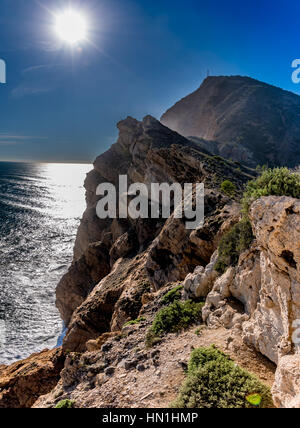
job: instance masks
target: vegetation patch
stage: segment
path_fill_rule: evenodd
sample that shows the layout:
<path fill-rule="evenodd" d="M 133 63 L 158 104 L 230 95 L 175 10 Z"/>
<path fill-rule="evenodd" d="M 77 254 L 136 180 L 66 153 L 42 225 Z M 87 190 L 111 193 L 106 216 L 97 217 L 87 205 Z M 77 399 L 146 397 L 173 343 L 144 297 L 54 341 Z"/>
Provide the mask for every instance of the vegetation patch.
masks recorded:
<path fill-rule="evenodd" d="M 172 332 L 175 332 L 180 330 L 186 328 L 193 323 L 198 322 L 202 322 L 202 309 L 205 303 L 197 303 L 190 300 L 185 302 L 176 301 L 169 306 L 160 310 L 156 316 L 156 317 L 151 328 L 156 335 Z"/>
<path fill-rule="evenodd" d="M 181 300 L 182 293 L 183 287 L 182 285 L 178 285 L 178 286 L 174 288 L 170 291 L 162 298 L 161 302 L 165 305 L 173 303 L 174 301 L 178 301 Z"/>
<path fill-rule="evenodd" d="M 62 400 L 54 407 L 57 408 L 73 408 L 75 403 L 74 401 L 67 399 L 63 400 Z"/>
<path fill-rule="evenodd" d="M 219 253 L 218 259 L 215 268 L 218 273 L 223 274 L 229 266 L 236 266 L 238 263 L 240 254 L 251 246 L 254 238 L 250 221 L 246 217 L 238 223 L 227 233 L 223 236 L 220 242 L 218 251 Z"/>
<path fill-rule="evenodd" d="M 240 254 L 251 246 L 254 238 L 250 221 L 248 217 L 249 208 L 254 201 L 264 196 L 289 196 L 295 198 L 300 199 L 300 175 L 284 167 L 271 169 L 261 168 L 261 175 L 256 179 L 247 183 L 242 200 L 242 205 L 243 219 L 237 224 L 227 233 L 222 237 L 219 247 L 219 257 L 215 269 L 222 275 L 229 266 L 237 266 Z M 227 180 L 222 183 L 221 190 L 227 194 L 233 196 L 234 192 L 234 184 Z"/>
<path fill-rule="evenodd" d="M 255 180 L 249 182 L 246 187 L 243 198 L 243 210 L 245 214 L 247 214 L 252 203 L 261 197 L 266 196 L 287 196 L 300 199 L 300 178 L 299 174 L 293 172 L 284 167 L 282 168 L 277 168 L 264 170 L 260 176 Z"/>
<path fill-rule="evenodd" d="M 146 338 L 146 342 L 147 346 L 153 346 L 162 340 L 160 339 L 164 334 L 178 331 L 186 328 L 190 325 L 197 322 L 202 322 L 202 309 L 205 303 L 198 303 L 190 300 L 185 302 L 175 301 L 170 305 L 160 310 L 157 314 L 151 327 L 148 331 Z"/>
<path fill-rule="evenodd" d="M 213 346 L 212 347 L 195 349 L 192 353 L 189 363 L 187 377 L 182 387 L 177 400 L 170 406 L 176 408 L 274 408 L 270 388 L 262 383 L 254 376 L 238 366 L 225 354 Z"/>
<path fill-rule="evenodd" d="M 237 188 L 235 184 L 229 180 L 225 180 L 221 185 L 221 191 L 226 195 L 230 197 L 235 197 L 235 196 L 237 192 Z"/>

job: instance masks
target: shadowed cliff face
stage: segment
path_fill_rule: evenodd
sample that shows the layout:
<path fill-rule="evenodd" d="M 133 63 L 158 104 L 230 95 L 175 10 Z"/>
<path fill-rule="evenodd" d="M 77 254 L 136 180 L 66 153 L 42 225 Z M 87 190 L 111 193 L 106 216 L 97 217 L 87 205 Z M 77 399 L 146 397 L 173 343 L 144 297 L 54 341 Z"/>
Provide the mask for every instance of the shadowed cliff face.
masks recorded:
<path fill-rule="evenodd" d="M 207 188 L 217 188 L 223 179 L 228 179 L 236 183 L 239 190 L 243 188 L 244 183 L 256 172 L 243 166 L 212 157 L 210 153 L 200 147 L 196 144 L 164 126 L 150 115 L 141 122 L 129 117 L 118 124 L 119 137 L 116 143 L 106 152 L 97 158 L 94 164 L 94 169 L 89 173 L 85 182 L 87 206 L 79 228 L 75 245 L 75 259 L 79 258 L 87 248 L 90 243 L 101 241 L 106 239 L 115 241 L 122 235 L 135 223 L 130 220 L 100 220 L 96 215 L 96 204 L 99 199 L 96 195 L 96 189 L 99 184 L 105 182 L 113 183 L 118 190 L 119 175 L 128 175 L 128 186 L 134 182 L 140 182 L 149 185 L 153 183 L 187 183 L 204 182 Z M 140 237 L 139 244 L 144 242 L 147 237 Z M 144 235 L 147 228 L 143 222 Z M 148 242 L 153 235 L 149 233 Z M 107 232 L 113 233 L 108 237 Z M 154 226 L 150 224 L 150 230 Z"/>
<path fill-rule="evenodd" d="M 283 165 L 292 167 L 300 163 L 300 97 L 294 94 L 247 77 L 233 76 L 231 77 L 210 77 L 205 80 L 199 89 L 177 103 L 164 114 L 161 120 L 163 124 L 185 136 L 197 137 L 199 144 L 214 153 L 229 158 L 246 163 L 253 166 L 267 164 L 271 166 Z"/>

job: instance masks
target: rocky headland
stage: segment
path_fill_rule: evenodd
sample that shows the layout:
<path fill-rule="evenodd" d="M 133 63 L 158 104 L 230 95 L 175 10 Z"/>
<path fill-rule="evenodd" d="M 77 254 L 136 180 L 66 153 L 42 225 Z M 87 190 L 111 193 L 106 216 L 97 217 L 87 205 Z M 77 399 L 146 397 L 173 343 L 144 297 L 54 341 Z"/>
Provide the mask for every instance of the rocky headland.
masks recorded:
<path fill-rule="evenodd" d="M 275 114 L 284 106 L 300 106 L 299 97 L 247 78 L 209 78 L 203 85 L 211 95 L 194 96 L 195 106 L 201 105 L 196 115 L 184 120 L 185 128 L 170 122 L 174 115 L 190 107 L 189 99 L 174 112 L 167 113 L 160 122 L 148 115 L 140 122 L 130 117 L 119 123 L 119 140 L 105 153 L 97 158 L 85 182 L 87 206 L 77 234 L 72 265 L 57 287 L 57 306 L 68 329 L 61 348 L 32 356 L 9 367 L 0 366 L 0 407 L 18 407 L 53 408 L 63 402 L 78 408 L 107 407 L 166 407 L 175 401 L 185 380 L 191 352 L 195 349 L 215 346 L 229 356 L 240 368 L 255 376 L 255 385 L 272 390 L 272 400 L 266 399 L 266 407 L 300 407 L 300 351 L 297 339 L 297 321 L 300 317 L 300 199 L 287 195 L 266 195 L 251 201 L 247 219 L 251 232 L 251 242 L 239 252 L 237 260 L 221 271 L 218 267 L 220 252 L 225 238 L 242 219 L 241 200 L 245 186 L 260 173 L 250 166 L 269 159 L 278 166 L 281 148 L 286 147 L 284 162 L 289 165 L 296 144 L 299 121 L 289 116 L 294 125 L 283 138 L 276 127 L 264 135 L 264 156 L 246 143 L 236 158 L 231 151 L 228 160 L 218 144 L 218 155 L 214 154 L 209 140 L 229 143 L 229 138 L 239 143 L 237 126 L 249 127 L 257 137 L 255 144 L 261 145 L 258 135 L 261 131 L 256 114 L 257 93 L 278 96 L 281 102 L 269 106 L 270 117 L 280 126 Z M 168 219 L 99 219 L 96 214 L 96 188 L 101 183 L 109 182 L 117 187 L 120 174 L 127 175 L 129 183 L 190 183 L 203 182 L 205 186 L 205 225 L 188 231 L 184 219 L 176 219 L 173 213 Z M 190 322 L 183 325 L 179 317 L 177 330 L 156 331 L 158 317 L 172 306 L 178 311 L 189 309 Z M 202 117 L 202 124 L 210 119 L 226 125 L 211 133 L 199 131 L 198 114 Z M 223 107 L 223 122 L 215 113 Z M 255 116 L 248 110 L 251 101 Z M 203 108 L 208 101 L 214 108 Z M 240 113 L 247 114 L 247 124 Z M 230 192 L 223 182 L 230 182 Z M 260 119 L 266 117 L 262 107 Z M 195 315 L 201 306 L 201 317 Z M 233 130 L 229 137 L 225 128 Z M 181 131 L 182 135 L 164 125 Z M 204 145 L 198 138 L 206 138 Z"/>

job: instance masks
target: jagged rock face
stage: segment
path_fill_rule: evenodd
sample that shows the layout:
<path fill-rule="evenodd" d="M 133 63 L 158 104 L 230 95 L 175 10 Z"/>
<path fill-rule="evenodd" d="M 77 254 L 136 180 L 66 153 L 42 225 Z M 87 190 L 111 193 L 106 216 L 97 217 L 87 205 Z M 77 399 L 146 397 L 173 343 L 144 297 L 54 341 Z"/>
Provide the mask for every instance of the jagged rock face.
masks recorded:
<path fill-rule="evenodd" d="M 216 250 L 213 255 L 209 264 L 205 268 L 202 266 L 197 266 L 194 273 L 188 274 L 183 284 L 185 293 L 185 297 L 188 299 L 191 297 L 202 298 L 206 298 L 213 286 L 218 274 L 214 267 L 218 257 L 218 251 Z"/>
<path fill-rule="evenodd" d="M 238 329 L 245 343 L 254 347 L 260 352 L 278 365 L 273 393 L 276 404 L 280 407 L 300 407 L 300 379 L 299 375 L 300 355 L 300 349 L 297 330 L 300 324 L 300 246 L 300 201 L 289 197 L 265 197 L 255 201 L 250 210 L 250 216 L 256 240 L 250 249 L 241 254 L 238 266 L 229 268 L 223 275 L 216 280 L 211 291 L 208 295 L 203 312 L 203 319 L 211 326 L 222 325 L 228 328 Z"/>
<path fill-rule="evenodd" d="M 56 305 L 63 317 L 66 324 L 70 322 L 72 315 L 76 308 L 82 304 L 90 292 L 97 283 L 110 272 L 110 262 L 108 249 L 102 241 L 101 243 L 90 244 L 88 248 L 80 258 L 74 262 L 67 273 L 63 276 L 56 289 Z"/>
<path fill-rule="evenodd" d="M 239 204 L 235 203 L 227 204 L 228 200 L 217 191 L 207 190 L 205 197 L 205 218 L 204 225 L 192 231 L 187 230 L 184 223 L 178 219 L 174 219 L 172 215 L 158 236 L 151 245 L 147 263 L 147 267 L 150 280 L 155 289 L 158 289 L 168 282 L 174 282 L 184 280 L 189 273 L 194 271 L 197 266 L 206 266 L 217 248 L 223 234 L 235 224 L 239 219 L 240 215 Z"/>
<path fill-rule="evenodd" d="M 228 204 L 230 200 L 217 189 L 222 181 L 229 178 L 241 189 L 253 171 L 248 169 L 238 170 L 234 164 L 213 158 L 205 153 L 196 145 L 163 125 L 148 115 L 142 122 L 129 118 L 117 124 L 120 132 L 117 143 L 108 151 L 96 159 L 93 172 L 89 173 L 85 182 L 87 207 L 80 225 L 76 240 L 74 262 L 57 287 L 57 306 L 65 323 L 74 325 L 72 315 L 87 299 L 95 286 L 112 271 L 120 258 L 131 259 L 148 248 L 149 250 L 146 263 L 148 280 L 154 288 L 159 288 L 169 281 L 181 280 L 199 264 L 206 264 L 215 250 L 222 231 L 222 224 L 227 221 L 228 225 L 232 222 L 233 213 L 238 211 L 236 206 Z M 204 182 L 207 186 L 205 208 L 206 220 L 204 228 L 192 232 L 186 229 L 184 221 L 171 216 L 168 220 L 156 219 L 141 219 L 137 220 L 127 219 L 100 220 L 96 214 L 96 205 L 99 198 L 96 194 L 96 188 L 100 183 L 111 182 L 118 190 L 120 174 L 128 176 L 128 185 L 134 182 L 140 182 L 150 186 L 151 183 L 187 183 Z M 105 310 L 109 315 L 105 316 L 105 322 L 88 328 L 87 340 L 93 339 L 96 330 L 101 324 L 99 333 L 105 332 L 104 328 L 110 326 L 106 319 L 112 316 L 112 312 Z M 119 293 L 114 301 L 115 305 L 122 293 L 123 285 L 120 280 Z"/>
<path fill-rule="evenodd" d="M 300 97 L 294 94 L 247 77 L 234 76 L 230 77 L 221 76 L 207 78 L 197 91 L 178 102 L 163 115 L 161 120 L 163 124 L 185 136 L 199 137 L 198 144 L 216 154 L 242 162 L 246 162 L 251 165 L 260 164 L 296 166 L 300 163 L 300 125 L 299 121 L 300 107 Z M 209 141 L 201 141 L 201 138 Z"/>
<path fill-rule="evenodd" d="M 132 222 L 128 220 L 100 220 L 96 214 L 96 204 L 99 199 L 96 195 L 96 188 L 100 183 L 107 182 L 114 184 L 118 190 L 119 184 L 119 175 L 128 175 L 128 185 L 134 182 L 140 182 L 148 184 L 152 182 L 174 182 L 177 177 L 178 167 L 174 164 L 177 159 L 173 159 L 173 164 L 168 165 L 167 161 L 172 159 L 169 155 L 169 151 L 173 144 L 183 147 L 185 146 L 192 147 L 187 140 L 176 133 L 163 126 L 153 118 L 148 115 L 142 123 L 130 117 L 120 122 L 118 126 L 120 132 L 118 141 L 108 151 L 97 158 L 94 164 L 94 170 L 88 174 L 85 184 L 86 190 L 87 208 L 80 225 L 75 245 L 75 257 L 80 256 L 90 243 L 103 240 L 104 235 L 109 231 L 113 234 L 112 238 L 114 242 L 129 229 Z M 193 167 L 186 163 L 182 179 L 185 179 L 190 170 L 195 176 Z"/>
<path fill-rule="evenodd" d="M 175 219 L 171 216 L 156 239 L 152 242 L 146 250 L 135 256 L 119 258 L 114 264 L 111 273 L 104 278 L 94 288 L 81 305 L 74 312 L 70 322 L 68 332 L 64 340 L 63 348 L 68 351 L 85 351 L 86 342 L 97 338 L 103 333 L 110 331 L 119 331 L 126 321 L 137 318 L 142 305 L 143 296 L 151 290 L 157 290 L 170 282 L 183 281 L 188 273 L 194 270 L 199 263 L 206 265 L 211 255 L 215 250 L 222 235 L 239 217 L 238 204 L 225 204 L 229 200 L 213 190 L 206 195 L 208 205 L 210 204 L 215 207 L 215 211 L 211 210 L 203 227 L 193 231 L 187 230 L 183 219 Z M 209 236 L 213 237 L 213 242 L 208 241 Z"/>
<path fill-rule="evenodd" d="M 215 191 L 208 191 L 206 198 L 207 206 L 215 207 L 209 211 L 204 226 L 194 231 L 187 230 L 183 219 L 176 219 L 171 216 L 156 239 L 149 246 L 145 251 L 131 257 L 121 257 L 114 263 L 111 273 L 104 278 L 93 290 L 73 314 L 63 346 L 64 350 L 71 351 L 85 351 L 87 341 L 94 340 L 107 331 L 119 331 L 126 321 L 137 318 L 142 305 L 144 295 L 150 291 L 158 290 L 170 282 L 183 281 L 188 273 L 201 263 L 205 266 L 211 255 L 215 250 L 222 235 L 240 217 L 238 204 L 228 204 L 228 199 Z M 123 240 L 127 243 L 128 237 L 126 233 Z M 121 248 L 120 239 L 116 243 Z M 124 243 L 126 250 L 128 245 Z M 209 237 L 213 238 L 211 243 Z"/>
<path fill-rule="evenodd" d="M 81 352 L 85 350 L 87 341 L 94 340 L 106 332 L 113 331 L 119 331 L 126 321 L 137 318 L 142 305 L 141 300 L 143 294 L 150 291 L 150 285 L 145 267 L 146 261 L 146 253 L 142 254 L 132 259 L 119 259 L 115 264 L 110 274 L 97 284 L 82 305 L 77 308 L 72 317 L 67 334 L 64 340 L 63 347 L 64 351 L 72 351 Z"/>
<path fill-rule="evenodd" d="M 105 153 L 97 158 L 94 164 L 94 170 L 89 173 L 85 182 L 87 204 L 87 208 L 78 231 L 75 247 L 75 259 L 82 255 L 90 243 L 103 240 L 104 236 L 109 232 L 113 234 L 112 238 L 114 242 L 132 226 L 132 221 L 122 220 L 101 220 L 97 217 L 95 208 L 99 197 L 96 196 L 96 189 L 99 184 L 105 182 L 110 182 L 118 188 L 119 175 L 128 175 L 128 185 L 134 182 L 140 182 L 149 185 L 153 183 L 184 183 L 205 182 L 209 188 L 216 187 L 218 179 L 229 179 L 236 183 L 240 190 L 253 171 L 238 171 L 235 165 L 213 160 L 207 153 L 202 151 L 199 146 L 167 128 L 151 116 L 147 116 L 141 123 L 130 117 L 118 124 L 119 132 L 120 130 L 118 141 Z M 139 236 L 140 245 L 145 241 L 145 237 Z M 150 233 L 147 240 L 154 239 Z"/>
<path fill-rule="evenodd" d="M 49 393 L 56 385 L 59 379 L 59 375 L 64 365 L 64 358 L 61 349 L 56 349 L 50 351 L 46 350 L 38 354 L 34 354 L 26 360 L 17 362 L 8 367 L 4 366 L 0 366 L 0 408 L 27 408 L 32 406 L 33 404 L 41 395 Z"/>
<path fill-rule="evenodd" d="M 299 245 L 300 239 L 300 201 L 285 197 L 278 198 L 274 197 L 262 198 L 253 204 L 250 215 L 255 235 L 260 248 L 261 289 L 259 293 L 260 301 L 249 322 L 244 326 L 245 338 L 252 343 L 271 359 L 276 362 L 282 356 L 294 350 L 299 353 L 299 345 L 292 344 L 293 322 L 300 318 L 300 249 Z"/>
<path fill-rule="evenodd" d="M 224 324 L 223 317 L 228 308 L 227 303 L 231 298 L 243 304 L 243 318 L 242 333 L 244 340 L 277 364 L 280 357 L 292 351 L 299 352 L 299 345 L 292 344 L 293 326 L 293 321 L 300 319 L 300 293 L 299 270 L 300 254 L 299 250 L 300 230 L 300 201 L 286 197 L 268 197 L 260 199 L 253 204 L 250 211 L 250 216 L 256 240 L 251 249 L 241 254 L 238 267 L 228 269 L 226 273 L 216 280 L 212 290 L 208 296 L 204 310 L 204 317 L 209 324 Z M 235 323 L 234 319 L 240 311 L 237 307 L 230 318 L 226 317 L 226 327 L 231 327 Z"/>

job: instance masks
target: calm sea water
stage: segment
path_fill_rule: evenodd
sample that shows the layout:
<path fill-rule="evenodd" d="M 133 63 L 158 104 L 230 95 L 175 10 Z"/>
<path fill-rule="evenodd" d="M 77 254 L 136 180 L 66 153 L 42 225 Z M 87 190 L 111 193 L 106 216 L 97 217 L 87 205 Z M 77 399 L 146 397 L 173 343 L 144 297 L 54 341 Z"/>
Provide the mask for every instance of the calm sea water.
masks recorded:
<path fill-rule="evenodd" d="M 62 329 L 62 323 L 55 305 L 55 288 L 59 280 L 66 271 L 71 261 L 76 231 L 85 206 L 83 183 L 87 172 L 91 169 L 91 165 L 65 164 L 29 164 L 0 162 L 0 364 L 6 364 L 28 356 L 32 353 L 55 346 Z"/>

